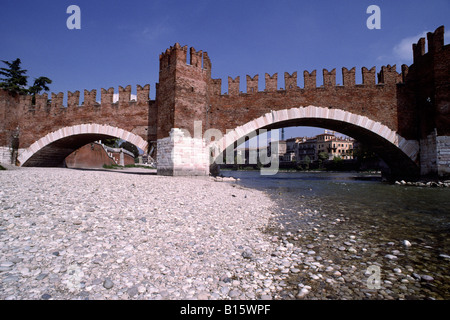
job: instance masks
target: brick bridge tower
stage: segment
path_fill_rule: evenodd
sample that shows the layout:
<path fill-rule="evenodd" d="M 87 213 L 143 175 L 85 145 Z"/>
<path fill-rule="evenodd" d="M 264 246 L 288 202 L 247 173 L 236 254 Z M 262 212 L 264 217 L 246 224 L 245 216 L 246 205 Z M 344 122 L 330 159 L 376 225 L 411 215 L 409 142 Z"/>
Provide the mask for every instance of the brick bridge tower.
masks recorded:
<path fill-rule="evenodd" d="M 187 46 L 182 47 L 177 43 L 160 55 L 160 61 L 159 82 L 156 87 L 156 102 L 158 107 L 157 118 L 157 150 L 158 174 L 167 175 L 208 175 L 209 167 L 202 126 L 195 127 L 195 121 L 203 123 L 206 119 L 209 100 L 208 95 L 208 82 L 211 78 L 211 65 L 207 54 L 190 47 L 190 61 L 187 63 Z"/>
<path fill-rule="evenodd" d="M 425 47 L 425 38 L 421 38 L 417 43 L 413 44 L 413 64 L 409 67 L 405 65 L 402 66 L 404 76 L 403 83 L 398 85 L 398 108 L 402 115 L 402 121 L 399 121 L 399 133 L 406 137 L 418 140 L 420 145 L 420 156 L 419 160 L 421 176 L 434 175 L 441 177 L 450 177 L 450 45 L 444 45 L 444 25 L 434 31 L 427 33 L 428 53 Z"/>

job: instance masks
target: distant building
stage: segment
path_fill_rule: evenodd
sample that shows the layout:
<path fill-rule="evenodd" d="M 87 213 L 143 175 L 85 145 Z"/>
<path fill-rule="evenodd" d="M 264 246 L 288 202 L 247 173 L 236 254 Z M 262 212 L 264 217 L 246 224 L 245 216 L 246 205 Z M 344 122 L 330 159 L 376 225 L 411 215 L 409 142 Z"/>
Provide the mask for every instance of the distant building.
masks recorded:
<path fill-rule="evenodd" d="M 277 141 L 275 146 L 272 146 L 272 142 L 269 142 L 268 146 L 267 147 L 267 154 L 270 158 L 271 157 L 276 155 L 272 155 L 272 148 L 274 149 L 273 151 L 277 154 L 280 161 L 283 161 L 283 159 L 285 155 L 287 152 L 287 144 L 285 140 L 279 140 L 281 141 Z"/>
<path fill-rule="evenodd" d="M 348 138 L 336 137 L 334 132 L 330 133 L 326 131 L 325 133 L 316 136 L 316 160 L 319 154 L 323 152 L 328 153 L 328 159 L 331 160 L 335 157 L 338 157 L 346 160 L 353 159 L 353 149 L 354 139 Z"/>
<path fill-rule="evenodd" d="M 317 138 L 309 138 L 305 137 L 298 143 L 295 150 L 296 152 L 296 158 L 297 162 L 301 163 L 310 162 L 317 160 L 316 149 L 317 142 Z"/>
<path fill-rule="evenodd" d="M 346 160 L 353 159 L 353 152 L 355 140 L 347 137 L 345 138 L 336 136 L 334 131 L 330 132 L 326 130 L 325 133 L 312 137 L 299 137 L 278 141 L 278 155 L 281 162 L 292 162 L 294 161 L 298 163 L 311 162 L 319 160 L 319 154 L 323 153 L 327 155 L 327 159 L 332 160 L 335 156 Z M 271 143 L 269 143 L 268 150 L 269 156 L 271 151 Z"/>

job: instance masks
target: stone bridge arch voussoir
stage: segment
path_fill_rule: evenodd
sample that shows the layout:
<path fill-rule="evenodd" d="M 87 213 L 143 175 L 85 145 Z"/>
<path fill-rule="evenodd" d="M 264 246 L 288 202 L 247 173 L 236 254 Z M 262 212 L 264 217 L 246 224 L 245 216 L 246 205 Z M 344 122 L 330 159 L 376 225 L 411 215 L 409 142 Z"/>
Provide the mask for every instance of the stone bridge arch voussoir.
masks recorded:
<path fill-rule="evenodd" d="M 414 163 L 417 163 L 417 158 L 419 154 L 419 145 L 417 141 L 413 140 L 406 140 L 397 133 L 379 122 L 372 120 L 365 116 L 363 116 L 339 109 L 334 109 L 312 106 L 307 106 L 281 110 L 277 111 L 273 111 L 236 128 L 228 133 L 221 139 L 217 141 L 213 141 L 209 146 L 211 150 L 215 150 L 215 156 L 219 156 L 222 153 L 231 145 L 239 139 L 257 130 L 267 128 L 276 127 L 277 124 L 293 122 L 304 119 L 315 119 L 343 123 L 355 127 L 384 140 L 397 148 Z"/>
<path fill-rule="evenodd" d="M 149 143 L 139 136 L 125 130 L 107 125 L 95 124 L 81 124 L 62 128 L 50 133 L 36 141 L 17 156 L 21 167 L 22 166 L 26 165 L 29 160 L 35 155 L 44 149 L 49 148 L 56 142 L 73 137 L 82 136 L 109 137 L 113 137 L 125 140 L 135 145 L 145 151 Z"/>

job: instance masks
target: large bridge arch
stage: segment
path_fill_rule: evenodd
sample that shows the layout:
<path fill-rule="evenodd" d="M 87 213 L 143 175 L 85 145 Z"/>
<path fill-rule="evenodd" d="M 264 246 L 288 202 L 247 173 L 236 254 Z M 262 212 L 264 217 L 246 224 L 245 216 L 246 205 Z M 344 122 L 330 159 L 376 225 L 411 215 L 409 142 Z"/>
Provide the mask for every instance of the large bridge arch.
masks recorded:
<path fill-rule="evenodd" d="M 146 151 L 148 144 L 144 139 L 137 135 L 125 130 L 107 125 L 95 124 L 80 124 L 59 129 L 44 136 L 33 143 L 19 154 L 18 159 L 20 166 L 41 166 L 45 167 L 62 166 L 65 158 L 79 148 L 91 142 L 107 138 L 117 138 L 125 140 L 135 145 L 142 150 Z"/>
<path fill-rule="evenodd" d="M 417 177 L 419 173 L 418 157 L 419 155 L 419 145 L 417 141 L 405 139 L 396 132 L 379 122 L 370 119 L 364 116 L 339 109 L 311 106 L 293 108 L 273 111 L 246 123 L 230 131 L 219 140 L 211 142 L 208 147 L 214 161 L 219 157 L 223 155 L 227 148 L 234 145 L 237 141 L 262 129 L 275 129 L 292 126 L 312 126 L 335 130 L 352 137 L 359 141 L 372 147 L 373 151 L 377 153 L 386 163 L 389 167 L 391 172 L 389 174 L 393 177 L 399 176 L 406 177 Z"/>

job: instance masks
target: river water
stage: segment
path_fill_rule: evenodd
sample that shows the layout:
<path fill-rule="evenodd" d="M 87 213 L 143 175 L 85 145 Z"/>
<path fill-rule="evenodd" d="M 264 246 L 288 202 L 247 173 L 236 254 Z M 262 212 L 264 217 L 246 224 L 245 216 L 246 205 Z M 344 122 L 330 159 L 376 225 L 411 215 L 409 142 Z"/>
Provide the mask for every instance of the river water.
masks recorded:
<path fill-rule="evenodd" d="M 313 270 L 321 277 L 311 275 L 311 264 L 287 281 L 285 297 L 292 297 L 292 292 L 299 289 L 295 286 L 300 282 L 311 287 L 310 299 L 450 299 L 450 188 L 437 188 L 395 185 L 382 182 L 380 177 L 354 173 L 308 172 L 280 172 L 272 176 L 263 176 L 257 171 L 222 171 L 223 175 L 241 179 L 237 183 L 245 187 L 254 188 L 265 191 L 277 203 L 279 214 L 266 231 L 294 244 L 307 256 L 310 252 L 319 267 Z M 377 270 L 368 272 L 368 266 L 377 266 Z M 373 274 L 379 282 L 370 279 Z M 306 272 L 315 279 L 305 277 Z M 371 280 L 372 288 L 366 284 Z"/>

